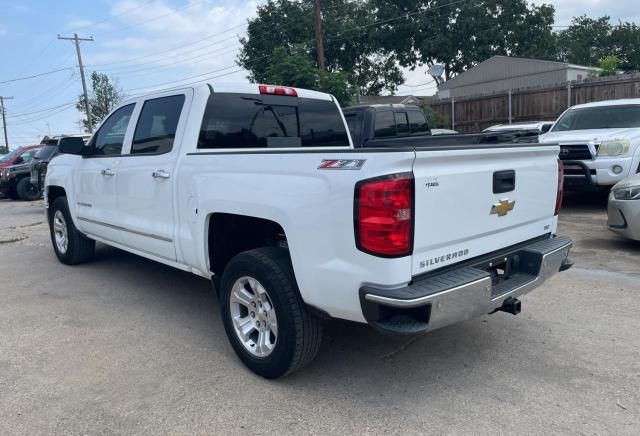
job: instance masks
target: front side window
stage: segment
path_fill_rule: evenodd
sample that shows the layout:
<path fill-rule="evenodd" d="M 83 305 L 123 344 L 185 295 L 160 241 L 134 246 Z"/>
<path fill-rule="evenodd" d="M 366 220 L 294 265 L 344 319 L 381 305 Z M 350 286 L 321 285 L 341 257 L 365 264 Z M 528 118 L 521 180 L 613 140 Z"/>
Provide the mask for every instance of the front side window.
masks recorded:
<path fill-rule="evenodd" d="M 333 102 L 285 96 L 266 96 L 249 94 L 217 93 L 210 97 L 204 115 L 197 148 L 206 149 L 245 148 L 277 148 L 335 146 L 348 146 L 349 142 L 344 123 L 337 107 Z"/>
<path fill-rule="evenodd" d="M 24 163 L 28 163 L 32 160 L 38 149 L 30 149 L 21 155 L 22 161 Z"/>
<path fill-rule="evenodd" d="M 135 104 L 130 104 L 119 109 L 110 116 L 104 123 L 94 137 L 92 141 L 93 155 L 102 156 L 111 156 L 120 155 L 129 123 Z"/>
<path fill-rule="evenodd" d="M 185 95 L 175 95 L 177 96 L 163 97 L 150 100 L 145 102 L 139 117 L 133 139 L 131 150 L 131 154 L 158 154 L 167 153 L 172 150 L 178 124 L 184 103 L 185 99 Z"/>
<path fill-rule="evenodd" d="M 567 111 L 556 123 L 552 130 L 554 132 L 578 130 L 601 129 L 626 128 L 635 128 L 640 127 L 640 105 L 619 105 L 615 106 L 580 108 Z"/>

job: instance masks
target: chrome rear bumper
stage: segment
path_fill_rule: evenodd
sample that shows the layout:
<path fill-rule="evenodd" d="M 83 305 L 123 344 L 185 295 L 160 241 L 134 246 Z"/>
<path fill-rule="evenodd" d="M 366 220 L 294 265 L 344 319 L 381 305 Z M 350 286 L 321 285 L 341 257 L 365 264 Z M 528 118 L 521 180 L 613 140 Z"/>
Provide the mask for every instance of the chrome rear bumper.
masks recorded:
<path fill-rule="evenodd" d="M 364 286 L 360 291 L 363 313 L 368 322 L 375 327 L 385 331 L 408 334 L 429 331 L 496 311 L 501 308 L 505 300 L 521 296 L 538 287 L 554 274 L 567 269 L 573 264 L 567 259 L 573 241 L 567 237 L 556 237 L 536 242 L 506 253 L 496 253 L 496 258 L 429 276 L 423 279 L 416 280 L 406 287 L 395 289 L 380 289 L 373 286 Z M 497 270 L 504 271 L 502 275 L 498 274 Z"/>

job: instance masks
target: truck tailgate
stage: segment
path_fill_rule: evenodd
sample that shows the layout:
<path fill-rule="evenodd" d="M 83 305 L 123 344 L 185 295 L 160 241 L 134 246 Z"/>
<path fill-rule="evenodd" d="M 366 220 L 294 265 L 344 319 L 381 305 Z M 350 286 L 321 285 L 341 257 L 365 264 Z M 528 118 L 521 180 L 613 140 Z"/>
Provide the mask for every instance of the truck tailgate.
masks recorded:
<path fill-rule="evenodd" d="M 415 179 L 415 221 L 412 275 L 418 275 L 520 243 L 552 232 L 556 221 L 554 216 L 558 177 L 558 146 L 519 146 L 466 147 L 439 149 L 417 149 L 413 170 Z"/>

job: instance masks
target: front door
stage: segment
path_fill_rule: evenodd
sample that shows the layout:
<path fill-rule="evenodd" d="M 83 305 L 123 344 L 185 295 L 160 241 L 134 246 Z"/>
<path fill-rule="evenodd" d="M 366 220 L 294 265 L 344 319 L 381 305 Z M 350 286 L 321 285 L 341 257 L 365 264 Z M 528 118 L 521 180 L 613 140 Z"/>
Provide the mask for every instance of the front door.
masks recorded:
<path fill-rule="evenodd" d="M 122 228 L 123 243 L 131 247 L 168 260 L 176 260 L 174 225 L 173 191 L 176 179 L 174 171 L 179 154 L 180 141 L 186 120 L 186 114 L 191 98 L 191 92 L 178 92 L 141 102 L 141 108 L 137 120 L 130 149 L 124 154 L 118 169 L 117 186 L 118 210 L 117 225 Z"/>
<path fill-rule="evenodd" d="M 74 183 L 76 187 L 76 206 L 78 225 L 80 230 L 90 236 L 96 236 L 110 241 L 121 242 L 119 237 L 120 233 L 115 224 L 118 216 L 116 196 L 116 184 L 123 146 L 130 139 L 129 124 L 136 104 L 130 104 L 119 109 L 109 116 L 94 136 L 90 144 L 91 155 L 82 159 L 76 170 Z"/>

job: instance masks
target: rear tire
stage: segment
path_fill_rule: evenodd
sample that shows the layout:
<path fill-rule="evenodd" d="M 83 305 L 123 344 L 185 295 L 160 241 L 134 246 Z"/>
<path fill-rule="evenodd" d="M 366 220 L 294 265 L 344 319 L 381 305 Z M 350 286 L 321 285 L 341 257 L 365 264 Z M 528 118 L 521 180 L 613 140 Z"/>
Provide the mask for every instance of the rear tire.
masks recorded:
<path fill-rule="evenodd" d="M 93 256 L 95 249 L 95 241 L 88 238 L 79 232 L 76 228 L 70 215 L 66 197 L 58 197 L 52 204 L 49 214 L 49 221 L 52 244 L 57 257 L 63 263 L 69 265 L 79 264 L 87 261 Z"/>
<path fill-rule="evenodd" d="M 309 364 L 315 357 L 320 347 L 322 335 L 322 325 L 320 320 L 307 311 L 298 290 L 288 251 L 283 249 L 272 247 L 266 247 L 239 253 L 229 263 L 223 273 L 219 295 L 223 322 L 227 336 L 235 352 L 247 367 L 257 374 L 270 379 L 285 376 Z"/>
<path fill-rule="evenodd" d="M 18 181 L 16 188 L 17 194 L 22 200 L 29 201 L 35 201 L 41 198 L 41 192 L 36 186 L 32 185 L 28 177 L 25 177 Z"/>

